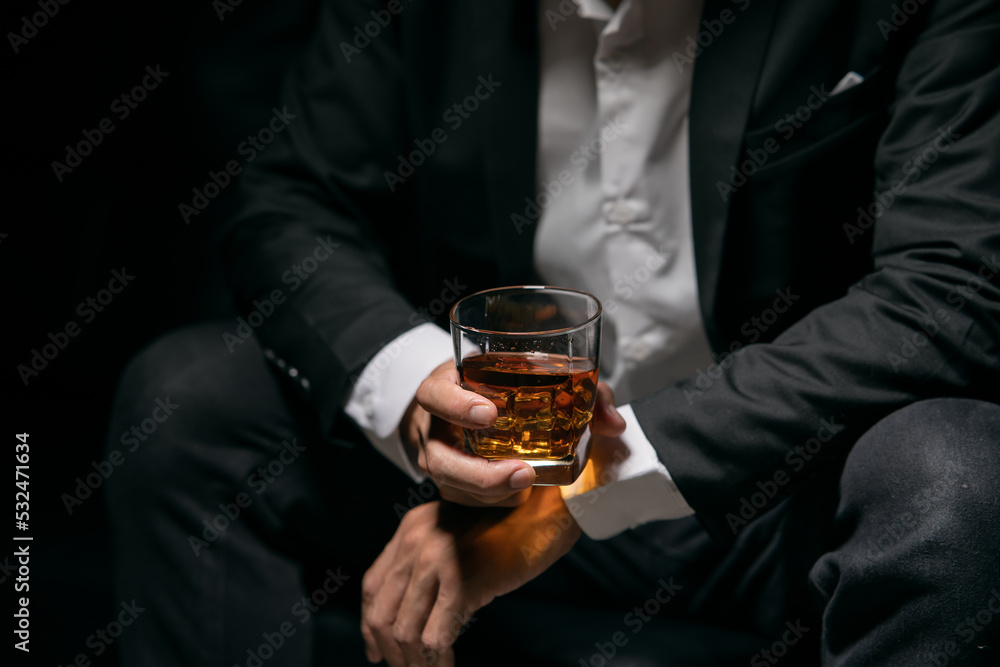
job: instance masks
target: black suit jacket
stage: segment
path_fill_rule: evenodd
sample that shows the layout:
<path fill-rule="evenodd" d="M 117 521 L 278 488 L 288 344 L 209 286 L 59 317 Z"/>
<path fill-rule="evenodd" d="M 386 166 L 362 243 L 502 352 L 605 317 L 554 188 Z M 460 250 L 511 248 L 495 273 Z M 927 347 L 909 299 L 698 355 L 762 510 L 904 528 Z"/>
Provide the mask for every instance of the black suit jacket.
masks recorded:
<path fill-rule="evenodd" d="M 888 413 L 921 398 L 949 395 L 995 396 L 1000 366 L 1000 253 L 1000 2 L 980 0 L 841 1 L 705 0 L 702 24 L 687 53 L 674 54 L 678 66 L 694 66 L 690 121 L 691 198 L 701 311 L 720 365 L 633 403 L 639 421 L 698 517 L 718 537 L 730 536 L 803 480 L 841 460 L 858 435 Z M 385 343 L 422 321 L 421 308 L 451 297 L 446 280 L 466 294 L 485 287 L 536 281 L 532 267 L 538 91 L 538 31 L 554 29 L 531 2 L 402 1 L 400 13 L 373 24 L 382 2 L 326 2 L 309 54 L 289 77 L 286 96 L 294 119 L 240 179 L 240 207 L 224 253 L 238 301 L 248 311 L 254 299 L 278 289 L 289 299 L 259 328 L 260 337 L 306 377 L 323 429 L 334 429 L 353 379 Z M 320 237 L 340 246 L 304 280 L 293 281 L 288 270 L 312 255 Z M 481 77 L 494 84 L 475 112 L 460 115 L 452 108 L 481 87 Z M 830 90 L 850 70 L 866 81 L 836 96 Z"/>

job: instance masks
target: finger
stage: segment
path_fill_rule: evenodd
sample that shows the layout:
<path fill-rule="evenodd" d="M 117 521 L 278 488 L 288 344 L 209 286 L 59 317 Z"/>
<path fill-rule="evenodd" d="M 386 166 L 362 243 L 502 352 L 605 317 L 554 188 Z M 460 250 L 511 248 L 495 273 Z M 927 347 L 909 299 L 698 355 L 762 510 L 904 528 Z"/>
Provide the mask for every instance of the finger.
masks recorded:
<path fill-rule="evenodd" d="M 414 446 L 416 445 L 421 435 L 429 431 L 432 416 L 424 410 L 414 398 L 404 414 L 400 424 L 400 434 L 405 443 Z"/>
<path fill-rule="evenodd" d="M 626 425 L 624 419 L 616 409 L 612 390 L 605 382 L 599 382 L 597 388 L 597 397 L 594 410 L 594 414 L 590 424 L 592 433 L 612 437 L 616 437 L 622 434 L 625 430 Z"/>
<path fill-rule="evenodd" d="M 369 620 L 373 602 L 383 582 L 385 572 L 391 564 L 401 539 L 401 531 L 397 531 L 378 557 L 365 573 L 362 582 L 362 595 L 361 628 L 365 644 L 366 656 L 370 662 L 380 662 L 383 658 Z"/>
<path fill-rule="evenodd" d="M 442 593 L 443 589 L 447 588 L 447 583 L 442 583 L 438 593 L 437 600 L 429 616 L 422 635 L 422 642 L 429 652 L 438 659 L 434 666 L 449 664 L 453 664 L 454 660 L 452 646 L 463 631 L 468 618 L 463 609 L 464 602 L 459 594 Z"/>
<path fill-rule="evenodd" d="M 400 664 L 401 655 L 391 638 L 391 626 L 396 614 L 396 609 L 408 583 L 412 560 L 407 557 L 414 547 L 414 536 L 420 537 L 420 527 L 435 520 L 436 514 L 429 503 L 417 507 L 407 513 L 393 537 L 365 574 L 362 583 L 362 634 L 365 639 L 367 656 L 374 662 L 385 659 L 392 665 Z"/>
<path fill-rule="evenodd" d="M 463 449 L 463 433 L 462 428 L 436 417 L 432 417 L 424 411 L 431 419 L 426 437 L 421 433 L 418 439 L 418 465 L 425 474 L 430 474 L 427 459 L 426 449 L 428 441 L 436 441 L 454 449 Z"/>
<path fill-rule="evenodd" d="M 434 654 L 436 659 L 437 660 L 433 663 L 435 667 L 454 667 L 455 663 L 454 650 L 450 647 L 442 652 Z"/>
<path fill-rule="evenodd" d="M 369 626 L 362 619 L 361 626 L 361 631 L 365 646 L 366 659 L 371 663 L 377 663 L 383 660 L 381 653 L 377 647 L 377 642 Z"/>
<path fill-rule="evenodd" d="M 436 371 L 421 383 L 416 394 L 417 401 L 426 411 L 451 423 L 468 428 L 484 428 L 493 424 L 498 416 L 497 408 L 492 402 L 477 393 L 465 390 L 460 386 L 458 372 L 453 367 L 450 372 Z"/>
<path fill-rule="evenodd" d="M 426 459 L 429 473 L 440 488 L 449 487 L 475 495 L 486 502 L 495 503 L 508 498 L 520 490 L 528 488 L 534 483 L 535 475 L 533 468 L 523 461 L 513 459 L 499 460 L 490 460 L 449 446 L 441 441 L 431 440 L 426 443 Z"/>
<path fill-rule="evenodd" d="M 415 569 L 400 605 L 393 628 L 393 636 L 400 647 L 409 665 L 423 666 L 427 662 L 422 641 L 423 630 L 436 599 L 438 590 L 438 580 L 436 571 L 430 566 L 422 567 L 418 565 Z"/>
<path fill-rule="evenodd" d="M 404 534 L 403 530 L 397 529 L 393 536 L 373 563 L 364 574 L 362 582 L 362 612 L 364 613 L 371 604 L 383 583 L 385 575 L 393 563 Z"/>
<path fill-rule="evenodd" d="M 369 607 L 367 618 L 368 625 L 375 640 L 378 652 L 388 663 L 391 667 L 405 667 L 407 663 L 404 655 L 393 635 L 393 628 L 400 604 L 412 573 L 412 561 L 408 560 L 389 571 L 381 587 Z"/>
<path fill-rule="evenodd" d="M 493 502 L 489 502 L 478 494 L 461 491 L 452 487 L 445 486 L 439 488 L 441 498 L 450 502 L 470 507 L 517 507 L 525 503 L 529 498 L 532 491 L 532 487 L 522 490 L 507 498 Z"/>
<path fill-rule="evenodd" d="M 435 667 L 454 667 L 455 663 L 454 650 L 450 647 L 439 651 L 426 647 L 422 649 L 422 654 L 426 664 Z M 425 663 L 419 663 L 422 665 Z"/>

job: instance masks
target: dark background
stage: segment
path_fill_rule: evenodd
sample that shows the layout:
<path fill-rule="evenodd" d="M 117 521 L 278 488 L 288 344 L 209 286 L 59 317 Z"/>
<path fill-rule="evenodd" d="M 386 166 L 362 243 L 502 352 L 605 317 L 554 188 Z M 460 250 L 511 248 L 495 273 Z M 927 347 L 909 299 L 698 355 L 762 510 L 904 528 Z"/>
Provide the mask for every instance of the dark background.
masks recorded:
<path fill-rule="evenodd" d="M 63 499 L 104 460 L 107 417 L 119 373 L 131 355 L 162 332 L 194 320 L 233 316 L 215 253 L 232 184 L 187 226 L 177 209 L 209 180 L 209 170 L 221 172 L 246 136 L 265 127 L 281 97 L 280 80 L 310 35 L 319 0 L 234 0 L 131 3 L 40 0 L 53 13 L 34 34 L 23 23 L 43 10 L 38 1 L 5 3 L 2 20 L 4 74 L 3 209 L 0 224 L 0 257 L 3 291 L 3 396 L 0 407 L 7 479 L 13 478 L 15 433 L 30 433 L 30 530 L 30 569 L 31 654 L 16 654 L 17 664 L 69 665 L 82 653 L 95 665 L 116 665 L 115 645 L 97 656 L 91 635 L 109 625 L 123 601 L 114 599 L 102 486 L 68 512 Z M 116 127 L 59 182 L 52 166 L 107 116 Z M 16 366 L 30 366 L 33 349 L 40 349 L 71 320 L 81 329 L 37 375 L 23 383 Z M 107 287 L 113 271 L 124 269 L 136 278 L 88 323 L 77 311 L 78 304 Z M 146 66 L 170 73 L 122 120 L 111 102 L 143 81 Z M 10 525 L 0 549 L 0 589 L 13 607 L 16 563 Z M 33 35 L 14 52 L 9 33 Z M 9 638 L 14 622 L 7 614 L 3 635 Z M 4 494 L 12 512 L 14 488 Z"/>

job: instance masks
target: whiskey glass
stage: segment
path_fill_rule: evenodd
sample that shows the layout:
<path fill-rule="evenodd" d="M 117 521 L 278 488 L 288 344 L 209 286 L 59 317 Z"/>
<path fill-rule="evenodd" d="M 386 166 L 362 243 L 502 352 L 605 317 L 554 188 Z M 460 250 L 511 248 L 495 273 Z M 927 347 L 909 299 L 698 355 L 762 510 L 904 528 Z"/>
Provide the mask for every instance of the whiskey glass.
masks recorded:
<path fill-rule="evenodd" d="M 521 459 L 534 467 L 537 485 L 566 485 L 576 480 L 586 463 L 586 447 L 579 444 L 591 419 L 596 399 L 602 314 L 599 299 L 583 291 L 547 286 L 516 286 L 486 290 L 463 298 L 451 308 L 450 321 L 456 363 L 463 387 L 490 400 L 498 409 L 498 419 L 489 428 L 463 429 L 466 450 L 489 459 Z"/>

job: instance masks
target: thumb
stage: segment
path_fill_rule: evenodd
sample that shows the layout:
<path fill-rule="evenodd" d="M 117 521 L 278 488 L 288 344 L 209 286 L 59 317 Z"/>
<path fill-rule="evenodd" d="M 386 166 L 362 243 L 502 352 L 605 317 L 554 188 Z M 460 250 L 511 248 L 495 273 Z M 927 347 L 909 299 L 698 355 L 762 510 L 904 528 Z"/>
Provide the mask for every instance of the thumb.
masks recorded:
<path fill-rule="evenodd" d="M 458 373 L 453 365 L 449 368 L 439 368 L 424 380 L 417 390 L 416 399 L 420 406 L 429 413 L 451 423 L 468 428 L 483 428 L 492 425 L 498 415 L 497 407 L 488 399 L 474 392 L 465 390 L 460 386 Z"/>

